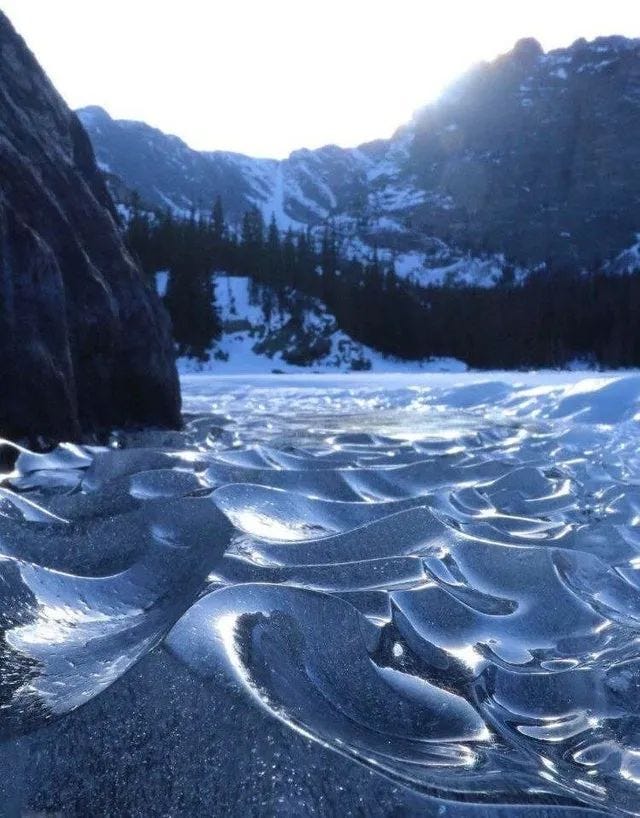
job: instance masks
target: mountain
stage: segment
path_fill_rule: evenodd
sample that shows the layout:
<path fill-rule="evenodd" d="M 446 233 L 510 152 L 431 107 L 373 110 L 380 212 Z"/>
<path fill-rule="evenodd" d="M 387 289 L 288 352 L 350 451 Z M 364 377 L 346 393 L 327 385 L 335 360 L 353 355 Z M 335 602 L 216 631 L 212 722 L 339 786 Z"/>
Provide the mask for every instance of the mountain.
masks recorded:
<path fill-rule="evenodd" d="M 3 437 L 28 438 L 37 443 L 55 439 L 76 439 L 129 424 L 178 425 L 180 398 L 168 321 L 158 299 L 125 249 L 105 183 L 97 168 L 91 144 L 76 115 L 69 110 L 6 17 L 0 11 L 0 165 L 3 174 L 0 189 L 0 376 L 4 390 L 0 408 L 0 433 Z"/>
<path fill-rule="evenodd" d="M 518 277 L 543 264 L 578 269 L 610 264 L 636 244 L 640 223 L 640 142 L 635 138 L 640 129 L 640 41 L 610 36 L 545 53 L 535 40 L 521 40 L 511 52 L 489 63 L 477 65 L 391 137 L 347 150 L 332 145 L 316 150 L 298 150 L 282 161 L 252 158 L 228 152 L 196 152 L 179 139 L 137 122 L 115 121 L 101 108 L 87 108 L 78 113 L 93 142 L 101 166 L 152 205 L 184 212 L 208 208 L 219 193 L 231 220 L 238 223 L 245 209 L 257 204 L 268 220 L 274 214 L 280 228 L 323 225 L 330 218 L 340 231 L 348 251 L 366 255 L 374 246 L 395 259 L 398 272 L 426 283 L 494 283 L 505 271 Z"/>

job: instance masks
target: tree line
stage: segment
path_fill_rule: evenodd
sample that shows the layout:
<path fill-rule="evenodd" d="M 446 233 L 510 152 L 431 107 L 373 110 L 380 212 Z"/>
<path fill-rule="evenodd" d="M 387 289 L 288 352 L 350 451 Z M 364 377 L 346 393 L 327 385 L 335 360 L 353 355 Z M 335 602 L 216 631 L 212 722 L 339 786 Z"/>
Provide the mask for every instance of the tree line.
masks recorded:
<path fill-rule="evenodd" d="M 323 229 L 280 232 L 273 217 L 268 225 L 256 207 L 246 212 L 239 229 L 232 229 L 225 219 L 222 203 L 217 199 L 210 215 L 178 219 L 169 212 L 150 214 L 134 204 L 127 228 L 128 244 L 149 276 L 160 270 L 169 270 L 165 302 L 171 316 L 175 338 L 180 354 L 203 356 L 222 330 L 215 303 L 212 275 L 216 271 L 251 277 L 254 297 L 261 304 L 267 324 L 277 312 L 290 314 L 292 322 L 302 321 L 307 298 L 318 298 L 336 318 L 339 327 L 355 340 L 389 355 L 408 360 L 451 355 L 477 368 L 561 367 L 578 358 L 599 367 L 640 366 L 640 275 L 609 276 L 598 270 L 580 273 L 554 266 L 552 262 L 519 285 L 507 278 L 492 288 L 461 286 L 424 286 L 399 278 L 390 262 L 382 261 L 374 250 L 366 261 L 343 253 L 338 231 L 329 223 Z"/>

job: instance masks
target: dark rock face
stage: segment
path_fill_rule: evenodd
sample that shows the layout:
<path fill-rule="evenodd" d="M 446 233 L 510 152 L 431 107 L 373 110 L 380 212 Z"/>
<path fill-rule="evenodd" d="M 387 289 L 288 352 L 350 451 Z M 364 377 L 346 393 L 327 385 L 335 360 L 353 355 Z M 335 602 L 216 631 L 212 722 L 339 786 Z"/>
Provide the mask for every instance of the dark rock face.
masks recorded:
<path fill-rule="evenodd" d="M 489 247 L 525 264 L 548 259 L 569 266 L 594 268 L 631 245 L 640 227 L 640 145 L 637 136 L 640 126 L 640 41 L 611 36 L 590 42 L 579 41 L 569 48 L 543 54 L 536 41 L 521 41 L 513 52 L 470 72 L 438 102 L 417 116 L 409 163 L 421 186 L 448 194 L 455 205 L 446 216 L 421 209 L 422 229 L 449 236 L 477 252 Z"/>
<path fill-rule="evenodd" d="M 114 208 L 94 158 L 92 147 L 77 117 L 69 110 L 5 16 L 0 11 L 0 376 L 3 382 L 0 403 L 0 434 L 11 438 L 74 439 L 130 424 L 179 425 L 179 389 L 168 322 L 157 298 L 124 247 L 116 224 Z"/>

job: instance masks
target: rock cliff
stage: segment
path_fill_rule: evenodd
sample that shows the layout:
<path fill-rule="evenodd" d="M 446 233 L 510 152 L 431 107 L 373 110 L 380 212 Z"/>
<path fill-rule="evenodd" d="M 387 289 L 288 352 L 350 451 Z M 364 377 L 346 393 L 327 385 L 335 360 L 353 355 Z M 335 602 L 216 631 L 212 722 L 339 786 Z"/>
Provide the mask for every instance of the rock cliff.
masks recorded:
<path fill-rule="evenodd" d="M 168 321 L 156 295 L 125 248 L 116 221 L 114 207 L 94 158 L 92 146 L 76 115 L 70 111 L 7 18 L 0 11 L 0 376 L 2 384 L 0 403 L 0 435 L 34 440 L 76 439 L 106 432 L 113 427 L 140 424 L 171 426 L 179 424 L 180 397 Z"/>

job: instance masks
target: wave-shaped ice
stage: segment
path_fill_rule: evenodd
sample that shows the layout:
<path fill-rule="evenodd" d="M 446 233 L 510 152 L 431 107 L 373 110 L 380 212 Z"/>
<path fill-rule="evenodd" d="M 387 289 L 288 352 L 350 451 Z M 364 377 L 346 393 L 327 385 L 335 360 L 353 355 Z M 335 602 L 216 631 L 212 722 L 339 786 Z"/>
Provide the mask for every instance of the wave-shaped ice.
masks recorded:
<path fill-rule="evenodd" d="M 9 738 L 63 716 L 98 695 L 154 648 L 164 644 L 203 684 L 222 675 L 245 692 L 249 701 L 298 732 L 419 792 L 476 802 L 589 805 L 616 814 L 640 815 L 640 428 L 640 376 L 510 375 L 275 377 L 244 381 L 203 376 L 184 379 L 185 427 L 181 433 L 147 432 L 115 436 L 110 447 L 61 446 L 44 455 L 4 442 L 5 457 L 16 461 L 0 487 L 0 733 Z"/>

